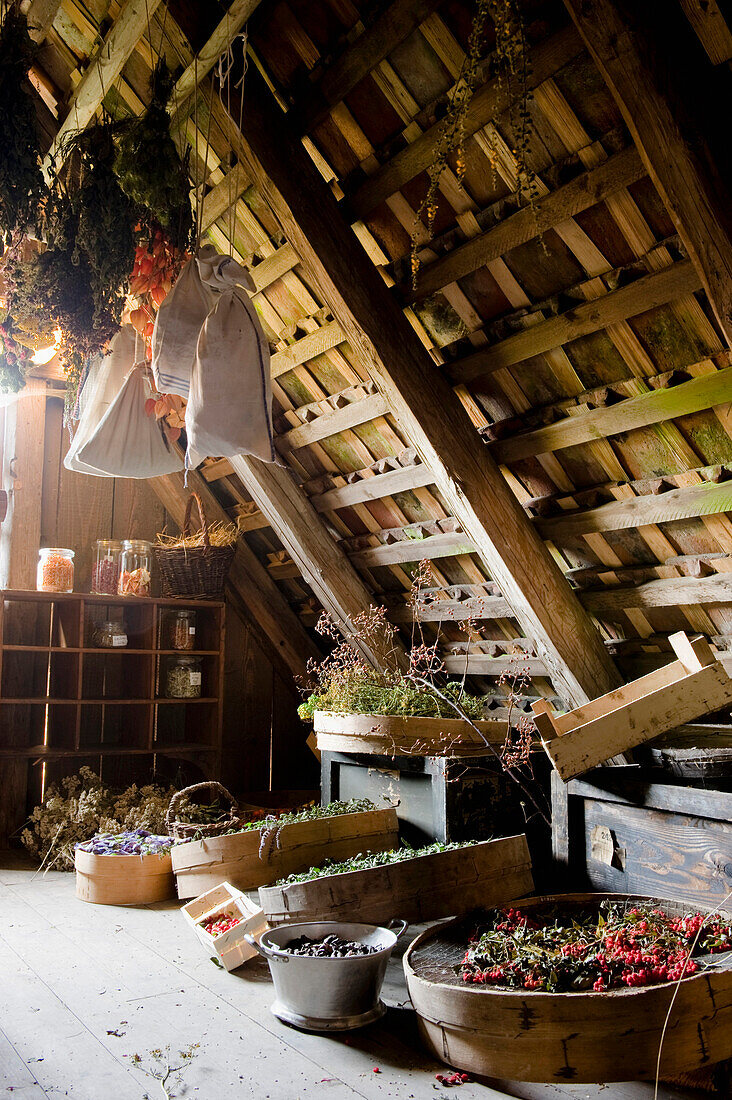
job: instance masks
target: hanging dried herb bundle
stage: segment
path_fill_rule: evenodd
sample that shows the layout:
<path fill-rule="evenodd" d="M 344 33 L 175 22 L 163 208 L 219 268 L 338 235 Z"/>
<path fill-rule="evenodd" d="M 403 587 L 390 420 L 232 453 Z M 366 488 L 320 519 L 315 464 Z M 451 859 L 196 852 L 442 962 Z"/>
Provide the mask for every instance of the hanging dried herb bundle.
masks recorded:
<path fill-rule="evenodd" d="M 25 373 L 30 366 L 31 351 L 18 342 L 11 320 L 6 317 L 0 324 L 0 392 L 18 392 L 25 384 Z"/>
<path fill-rule="evenodd" d="M 186 164 L 182 160 L 170 135 L 167 106 L 173 92 L 173 79 L 164 59 L 160 59 L 151 76 L 151 101 L 145 113 L 125 130 L 120 139 L 115 167 L 121 187 L 128 196 L 146 212 L 144 219 L 152 237 L 157 224 L 165 230 L 167 239 L 179 249 L 185 249 L 192 243 L 193 221 L 189 193 L 190 186 Z"/>
<path fill-rule="evenodd" d="M 40 201 L 45 191 L 44 180 L 40 169 L 41 159 L 35 112 L 31 95 L 27 85 L 27 74 L 37 50 L 28 33 L 25 17 L 14 4 L 6 13 L 0 32 L 0 161 L 0 242 L 6 243 L 14 231 L 22 232 L 34 221 Z"/>

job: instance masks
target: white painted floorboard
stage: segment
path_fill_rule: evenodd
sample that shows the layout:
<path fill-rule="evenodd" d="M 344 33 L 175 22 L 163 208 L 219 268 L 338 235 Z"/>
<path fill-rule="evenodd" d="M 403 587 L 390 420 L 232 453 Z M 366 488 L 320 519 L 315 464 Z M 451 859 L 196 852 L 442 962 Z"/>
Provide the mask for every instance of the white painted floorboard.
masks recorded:
<path fill-rule="evenodd" d="M 172 1055 L 194 1043 L 200 1044 L 173 1095 L 198 1100 L 346 1100 L 357 1096 L 369 1100 L 413 1100 L 454 1094 L 458 1100 L 596 1100 L 654 1100 L 650 1085 L 576 1086 L 470 1082 L 453 1094 L 434 1079 L 444 1068 L 421 1049 L 401 970 L 401 950 L 390 965 L 383 995 L 390 1009 L 383 1020 L 369 1028 L 337 1037 L 307 1034 L 285 1026 L 269 1014 L 272 990 L 267 964 L 259 957 L 230 975 L 211 963 L 172 903 L 134 909 L 84 904 L 75 898 L 73 875 L 54 872 L 39 876 L 13 854 L 0 863 L 0 1096 L 35 1100 L 68 1096 L 77 1100 L 139 1100 L 163 1096 L 160 1086 L 131 1065 L 130 1056 L 170 1045 Z M 659 1100 L 687 1100 L 696 1094 L 668 1087 L 659 1091 Z"/>

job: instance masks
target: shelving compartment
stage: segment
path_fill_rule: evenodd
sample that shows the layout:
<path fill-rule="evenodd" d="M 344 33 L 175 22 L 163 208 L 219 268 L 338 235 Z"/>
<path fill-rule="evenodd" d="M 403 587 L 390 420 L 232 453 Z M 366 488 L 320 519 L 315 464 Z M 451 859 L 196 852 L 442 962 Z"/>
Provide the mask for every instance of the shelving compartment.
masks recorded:
<path fill-rule="evenodd" d="M 0 694 L 4 705 L 15 700 L 27 701 L 40 700 L 76 700 L 78 695 L 79 653 L 74 651 L 68 652 L 61 650 L 29 650 L 25 652 L 19 649 L 8 650 L 3 654 L 2 673 L 0 680 Z"/>
<path fill-rule="evenodd" d="M 154 658 L 151 654 L 125 649 L 101 649 L 92 651 L 85 651 L 82 658 L 82 699 L 86 701 L 125 700 L 150 701 L 153 694 L 153 678 Z"/>
<path fill-rule="evenodd" d="M 97 648 L 94 638 L 95 632 L 99 625 L 107 621 L 123 622 L 128 643 L 124 648 L 128 650 L 145 650 L 150 651 L 155 647 L 156 631 L 156 606 L 153 601 L 120 599 L 116 602 L 107 602 L 97 599 L 93 600 L 87 599 L 84 603 L 84 646 L 89 649 Z"/>
<path fill-rule="evenodd" d="M 22 599 L 6 595 L 3 602 L 3 647 L 44 648 L 77 648 L 81 645 L 80 636 L 80 602 L 74 598 L 62 597 L 55 599 L 47 594 L 24 594 Z"/>
<path fill-rule="evenodd" d="M 115 703 L 96 703 L 84 702 L 81 707 L 79 735 L 79 748 L 84 751 L 119 752 L 129 752 L 152 751 L 151 740 L 151 705 L 145 702 Z"/>

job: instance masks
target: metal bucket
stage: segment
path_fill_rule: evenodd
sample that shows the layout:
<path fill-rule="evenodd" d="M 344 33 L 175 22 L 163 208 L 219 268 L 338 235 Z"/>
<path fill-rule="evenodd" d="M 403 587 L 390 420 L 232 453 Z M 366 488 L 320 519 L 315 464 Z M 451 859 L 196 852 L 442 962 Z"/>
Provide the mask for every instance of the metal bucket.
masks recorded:
<path fill-rule="evenodd" d="M 407 921 L 397 921 L 398 930 L 366 924 L 331 922 L 314 922 L 283 925 L 263 933 L 258 942 L 250 934 L 244 938 L 268 960 L 277 998 L 271 1008 L 272 1013 L 284 1022 L 305 1030 L 321 1032 L 347 1030 L 363 1026 L 381 1017 L 387 1009 L 379 999 L 387 964 L 394 946 L 408 926 Z M 329 934 L 379 947 L 378 951 L 366 956 L 339 958 L 296 956 L 280 949 L 302 935 L 316 940 Z"/>

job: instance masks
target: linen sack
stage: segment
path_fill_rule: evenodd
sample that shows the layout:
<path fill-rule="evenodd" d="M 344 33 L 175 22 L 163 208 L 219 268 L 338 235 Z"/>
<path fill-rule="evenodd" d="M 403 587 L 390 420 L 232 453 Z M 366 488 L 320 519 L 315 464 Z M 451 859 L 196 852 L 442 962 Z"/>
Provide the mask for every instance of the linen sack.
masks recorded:
<path fill-rule="evenodd" d="M 174 286 L 159 307 L 154 326 L 151 344 L 153 377 L 159 393 L 174 393 L 188 400 L 192 368 L 196 354 L 196 345 L 201 328 L 214 302 L 214 296 L 211 290 L 202 282 L 197 261 L 192 257 L 184 266 Z M 205 246 L 200 253 L 217 252 L 213 246 Z"/>
<path fill-rule="evenodd" d="M 79 414 L 77 427 L 64 460 L 64 466 L 71 471 L 102 476 L 114 476 L 102 472 L 81 461 L 78 456 L 79 451 L 93 435 L 110 405 L 122 388 L 126 377 L 136 360 L 136 334 L 131 325 L 124 325 L 112 340 L 107 354 L 94 356 L 79 398 Z"/>

